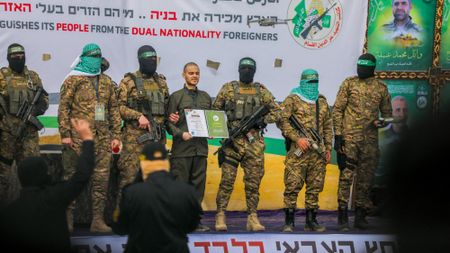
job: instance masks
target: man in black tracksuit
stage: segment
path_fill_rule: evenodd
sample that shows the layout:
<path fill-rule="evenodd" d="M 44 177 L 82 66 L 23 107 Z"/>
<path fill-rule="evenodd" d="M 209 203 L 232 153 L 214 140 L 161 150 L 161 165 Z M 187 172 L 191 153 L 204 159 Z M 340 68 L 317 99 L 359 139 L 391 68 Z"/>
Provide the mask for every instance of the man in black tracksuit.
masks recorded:
<path fill-rule="evenodd" d="M 19 198 L 0 211 L 0 245 L 9 252 L 71 252 L 70 240 L 68 227 L 66 217 L 66 210 L 68 206 L 81 192 L 87 184 L 91 176 L 95 164 L 93 134 L 90 129 L 87 121 L 74 119 L 72 122 L 73 127 L 83 141 L 81 154 L 78 160 L 77 171 L 69 180 L 64 182 L 51 184 L 47 165 L 44 159 L 39 157 L 29 157 L 23 160 L 18 166 L 18 175 L 22 188 Z"/>
<path fill-rule="evenodd" d="M 180 120 L 174 124 L 169 120 L 167 124 L 169 133 L 173 135 L 173 142 L 171 151 L 170 170 L 176 180 L 190 184 L 195 188 L 198 202 L 201 204 L 204 196 L 206 181 L 207 160 L 208 152 L 208 143 L 206 137 L 194 137 L 188 130 L 188 126 L 185 116 L 185 110 L 199 109 L 202 110 L 210 110 L 212 101 L 208 93 L 198 89 L 198 85 L 200 77 L 200 68 L 195 62 L 190 62 L 185 65 L 182 75 L 185 79 L 185 83 L 183 88 L 171 94 L 169 98 L 168 108 L 167 110 L 168 114 L 180 114 Z M 201 232 L 209 231 L 208 227 L 200 223 L 196 231 Z"/>
<path fill-rule="evenodd" d="M 187 234 L 193 231 L 199 224 L 201 208 L 196 198 L 195 191 L 193 187 L 185 183 L 176 181 L 169 173 L 169 162 L 167 159 L 167 151 L 163 145 L 158 143 L 151 143 L 144 146 L 140 159 L 142 182 L 136 182 L 125 187 L 123 191 L 119 209 L 115 210 L 112 227 L 114 232 L 121 235 L 128 235 L 128 241 L 126 247 L 125 252 L 129 253 L 133 252 L 185 253 L 189 251 L 187 244 L 188 241 Z"/>

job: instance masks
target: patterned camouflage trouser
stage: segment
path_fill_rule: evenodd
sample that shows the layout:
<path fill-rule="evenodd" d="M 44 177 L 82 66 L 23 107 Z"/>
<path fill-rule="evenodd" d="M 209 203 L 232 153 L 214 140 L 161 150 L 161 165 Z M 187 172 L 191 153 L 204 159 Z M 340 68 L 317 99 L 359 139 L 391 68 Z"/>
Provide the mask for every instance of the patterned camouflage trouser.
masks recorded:
<path fill-rule="evenodd" d="M 205 188 L 206 178 L 207 160 L 207 156 L 194 156 L 192 157 L 178 157 L 170 159 L 170 170 L 174 177 L 179 181 L 191 184 L 195 188 L 197 200 L 201 203 L 203 199 Z"/>
<path fill-rule="evenodd" d="M 0 130 L 0 155 L 3 159 L 11 161 L 15 161 L 17 166 L 25 157 L 34 156 L 40 156 L 38 133 L 35 131 L 29 131 L 27 136 L 21 141 L 18 141 L 16 137 L 12 135 L 8 132 Z M 10 187 L 12 171 L 12 163 L 11 165 L 6 161 L 0 161 L 0 205 L 5 204 L 9 201 L 10 192 Z"/>
<path fill-rule="evenodd" d="M 284 192 L 284 204 L 286 208 L 296 208 L 298 195 L 306 182 L 305 205 L 306 209 L 319 209 L 318 200 L 319 193 L 323 190 L 326 168 L 326 164 L 324 160 L 318 153 L 311 150 L 303 154 L 300 158 L 294 154 L 295 150 L 291 148 L 286 157 L 285 164 L 286 166 L 284 176 L 285 191 Z"/>
<path fill-rule="evenodd" d="M 122 148 L 120 156 L 117 164 L 119 172 L 119 186 L 117 199 L 116 206 L 119 205 L 121 199 L 122 193 L 122 189 L 127 185 L 133 182 L 140 167 L 140 163 L 139 156 L 141 152 L 143 147 L 147 142 L 139 144 L 136 142 L 138 137 L 145 133 L 145 130 L 138 129 L 131 127 L 125 127 L 122 131 Z M 160 143 L 164 145 L 166 141 L 165 138 L 165 133 L 163 133 L 163 137 Z"/>
<path fill-rule="evenodd" d="M 346 207 L 348 205 L 352 183 L 354 181 L 355 185 L 353 194 L 355 197 L 355 207 L 360 207 L 366 209 L 371 208 L 371 202 L 369 198 L 370 189 L 378 162 L 379 155 L 378 142 L 368 142 L 362 141 L 356 142 L 345 140 L 344 153 L 347 155 L 346 168 L 340 172 L 338 192 L 338 203 L 340 207 Z"/>
<path fill-rule="evenodd" d="M 110 137 L 100 136 L 95 136 L 94 140 L 95 144 L 95 166 L 91 180 L 91 190 L 92 212 L 95 215 L 103 216 L 105 210 L 108 190 L 108 185 L 111 163 L 111 157 L 112 159 L 110 144 Z M 64 169 L 64 179 L 67 180 L 75 173 L 78 159 L 81 149 L 82 140 L 78 139 L 72 138 L 73 144 L 74 142 L 73 148 L 63 147 L 62 157 L 62 161 Z M 69 207 L 69 209 L 73 209 L 75 204 L 73 202 Z"/>
<path fill-rule="evenodd" d="M 255 140 L 251 143 L 244 137 L 235 138 L 234 144 L 235 150 L 231 147 L 227 147 L 224 149 L 225 157 L 225 162 L 221 165 L 222 175 L 216 199 L 217 209 L 219 211 L 225 211 L 227 207 L 233 188 L 237 173 L 237 169 L 239 162 L 243 169 L 247 209 L 248 213 L 252 213 L 256 212 L 259 201 L 259 188 L 264 172 L 264 152 L 265 146 L 263 138 L 256 136 Z"/>

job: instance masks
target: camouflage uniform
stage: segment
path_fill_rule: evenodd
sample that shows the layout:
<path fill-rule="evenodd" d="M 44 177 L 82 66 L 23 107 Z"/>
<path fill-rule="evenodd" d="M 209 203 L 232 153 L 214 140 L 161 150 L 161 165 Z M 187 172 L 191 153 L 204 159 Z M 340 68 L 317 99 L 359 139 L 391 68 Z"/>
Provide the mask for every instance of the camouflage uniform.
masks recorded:
<path fill-rule="evenodd" d="M 374 127 L 373 122 L 378 119 L 380 111 L 382 117 L 387 118 L 392 116 L 392 110 L 389 93 L 386 85 L 382 82 L 373 77 L 365 79 L 361 79 L 357 77 L 350 77 L 345 80 L 339 89 L 332 113 L 336 137 L 339 135 L 343 136 L 344 144 L 343 150 L 346 157 L 346 168 L 341 171 L 339 180 L 338 197 L 338 201 L 339 207 L 346 208 L 348 204 L 353 177 L 355 177 L 355 204 L 356 208 L 366 209 L 370 207 L 369 192 L 370 188 L 378 162 L 379 155 L 378 142 L 378 129 Z"/>
<path fill-rule="evenodd" d="M 244 179 L 247 209 L 248 214 L 256 213 L 259 200 L 259 188 L 264 172 L 264 154 L 265 146 L 263 138 L 260 131 L 256 131 L 253 135 L 254 140 L 251 144 L 245 135 L 237 137 L 233 143 L 234 149 L 231 147 L 225 147 L 224 151 L 225 155 L 225 160 L 221 167 L 222 171 L 222 177 L 216 199 L 217 208 L 218 212 L 225 212 L 232 192 L 237 173 L 237 168 L 240 163 L 244 171 Z M 248 116 L 259 107 L 263 105 L 267 105 L 271 111 L 265 118 L 265 123 L 273 123 L 279 120 L 280 109 L 279 105 L 275 102 L 273 96 L 264 85 L 257 83 L 246 84 L 238 81 L 234 81 L 229 83 L 224 84 L 213 103 L 212 108 L 216 110 L 223 110 L 227 113 L 228 121 L 228 126 L 232 129 L 238 126 L 240 121 L 243 117 Z M 237 100 L 246 102 L 240 103 L 236 103 Z"/>
<path fill-rule="evenodd" d="M 149 132 L 147 129 L 140 129 L 138 121 L 139 117 L 143 115 L 144 109 L 138 105 L 138 89 L 134 81 L 141 77 L 143 87 L 147 94 L 152 94 L 152 98 L 148 98 L 150 103 L 153 117 L 157 124 L 163 126 L 165 122 L 165 115 L 168 103 L 169 95 L 168 87 L 164 76 L 155 73 L 153 77 L 145 76 L 138 71 L 132 74 L 128 73 L 121 81 L 118 90 L 118 99 L 119 109 L 121 117 L 124 121 L 124 126 L 122 129 L 122 140 L 123 146 L 118 163 L 118 167 L 120 172 L 120 178 L 118 196 L 117 200 L 121 199 L 121 190 L 126 185 L 133 181 L 139 169 L 139 155 L 146 142 L 138 144 L 137 138 Z M 166 140 L 165 135 L 165 131 L 162 131 L 162 135 L 161 144 L 165 144 Z"/>
<path fill-rule="evenodd" d="M 289 119 L 292 115 L 296 117 L 305 128 L 317 128 L 316 123 L 316 105 L 305 102 L 298 96 L 294 94 L 288 96 L 281 105 L 283 109 L 279 125 L 285 137 L 290 139 L 292 142 L 286 156 L 285 164 L 286 166 L 284 177 L 285 188 L 284 197 L 284 204 L 286 208 L 296 208 L 298 193 L 306 182 L 305 209 L 318 209 L 318 195 L 323 190 L 326 167 L 326 162 L 319 153 L 311 148 L 299 157 L 295 153 L 297 147 L 296 143 L 298 139 L 305 136 L 300 136 L 298 131 L 289 123 Z M 319 96 L 319 128 L 317 132 L 322 137 L 323 141 L 320 148 L 327 151 L 331 151 L 331 146 L 333 134 L 332 123 L 332 119 L 327 101 L 324 96 Z"/>
<path fill-rule="evenodd" d="M 82 141 L 75 131 L 71 126 L 70 119 L 75 118 L 82 118 L 88 120 L 94 135 L 96 162 L 96 166 L 92 178 L 92 207 L 93 215 L 102 218 L 106 203 L 108 183 L 111 163 L 111 140 L 116 139 L 120 140 L 120 126 L 121 122 L 120 115 L 118 111 L 117 100 L 112 81 L 107 75 L 101 74 L 101 75 L 92 77 L 84 76 L 69 76 L 64 82 L 61 88 L 60 95 L 60 102 L 58 112 L 59 131 L 62 138 L 71 138 L 73 143 L 72 148 L 64 147 L 63 154 L 63 164 L 65 171 L 65 179 L 70 178 L 74 172 L 76 167 L 76 159 L 80 152 Z M 100 103 L 104 105 L 104 120 L 95 120 L 96 104 Z M 94 85 L 98 78 L 98 94 Z"/>
<path fill-rule="evenodd" d="M 15 133 L 22 120 L 15 116 L 22 102 L 26 100 L 30 102 L 34 97 L 38 87 L 42 87 L 42 83 L 40 77 L 36 72 L 26 69 L 20 74 L 13 71 L 8 67 L 3 67 L 0 72 L 0 98 L 2 100 L 2 108 L 0 108 L 0 142 L 3 145 L 0 145 L 0 201 L 7 201 L 7 195 L 10 182 L 11 170 L 11 166 L 14 160 L 17 164 L 26 157 L 31 156 L 40 156 L 38 131 L 35 127 L 29 124 L 25 128 L 23 140 L 19 140 Z M 40 112 L 39 114 L 43 114 L 48 107 L 48 96 L 43 94 L 39 102 Z"/>

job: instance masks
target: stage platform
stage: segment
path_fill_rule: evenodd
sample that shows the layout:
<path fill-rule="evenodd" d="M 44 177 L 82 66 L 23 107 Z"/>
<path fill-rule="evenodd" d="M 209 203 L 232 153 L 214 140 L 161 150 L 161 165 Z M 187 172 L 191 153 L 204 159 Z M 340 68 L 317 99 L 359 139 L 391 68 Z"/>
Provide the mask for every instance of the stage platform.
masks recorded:
<path fill-rule="evenodd" d="M 214 232 L 214 218 L 215 212 L 205 212 L 202 223 L 212 229 L 208 232 L 195 232 L 189 235 L 189 246 L 192 253 L 223 253 L 242 252 L 246 253 L 261 252 L 295 252 L 302 253 L 307 252 L 350 253 L 369 252 L 373 253 L 382 252 L 397 252 L 397 247 L 394 236 L 390 233 L 388 227 L 389 223 L 386 219 L 379 217 L 367 217 L 371 227 L 367 230 L 352 229 L 344 233 L 337 230 L 337 213 L 329 211 L 320 211 L 317 218 L 319 223 L 327 227 L 327 231 L 318 233 L 303 231 L 305 216 L 304 210 L 298 210 L 296 214 L 296 227 L 294 233 L 285 233 L 281 232 L 284 221 L 284 210 L 259 211 L 260 222 L 267 227 L 265 232 L 246 232 L 246 224 L 247 214 L 243 212 L 227 212 L 227 218 L 228 232 Z M 76 224 L 72 237 L 72 243 L 77 252 L 122 252 L 126 237 L 109 234 L 100 234 L 90 233 L 87 225 Z M 350 211 L 350 224 L 353 224 L 354 216 Z"/>

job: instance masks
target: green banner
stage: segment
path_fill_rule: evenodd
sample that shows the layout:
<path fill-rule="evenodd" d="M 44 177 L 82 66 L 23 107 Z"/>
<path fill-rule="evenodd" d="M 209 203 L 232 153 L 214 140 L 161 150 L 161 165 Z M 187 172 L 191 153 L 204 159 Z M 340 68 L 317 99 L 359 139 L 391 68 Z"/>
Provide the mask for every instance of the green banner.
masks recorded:
<path fill-rule="evenodd" d="M 376 56 L 377 60 L 377 71 L 401 71 L 405 70 L 418 71 L 425 71 L 431 66 L 436 5 L 436 0 L 371 0 L 368 19 L 368 51 Z"/>
<path fill-rule="evenodd" d="M 440 61 L 440 65 L 445 69 L 450 69 L 450 31 L 449 26 L 450 18 L 449 20 L 450 12 L 450 0 L 445 0 L 443 15 L 442 29 L 441 44 Z"/>
<path fill-rule="evenodd" d="M 389 173 L 389 169 L 387 166 L 387 161 L 390 153 L 400 139 L 403 133 L 415 123 L 428 114 L 432 113 L 432 105 L 431 100 L 432 96 L 431 87 L 429 86 L 427 81 L 395 80 L 397 81 L 386 81 L 391 98 L 391 102 L 393 111 L 393 117 L 396 121 L 379 130 L 379 140 L 380 156 L 379 165 L 375 177 L 375 186 L 385 186 L 386 182 L 386 177 Z"/>

